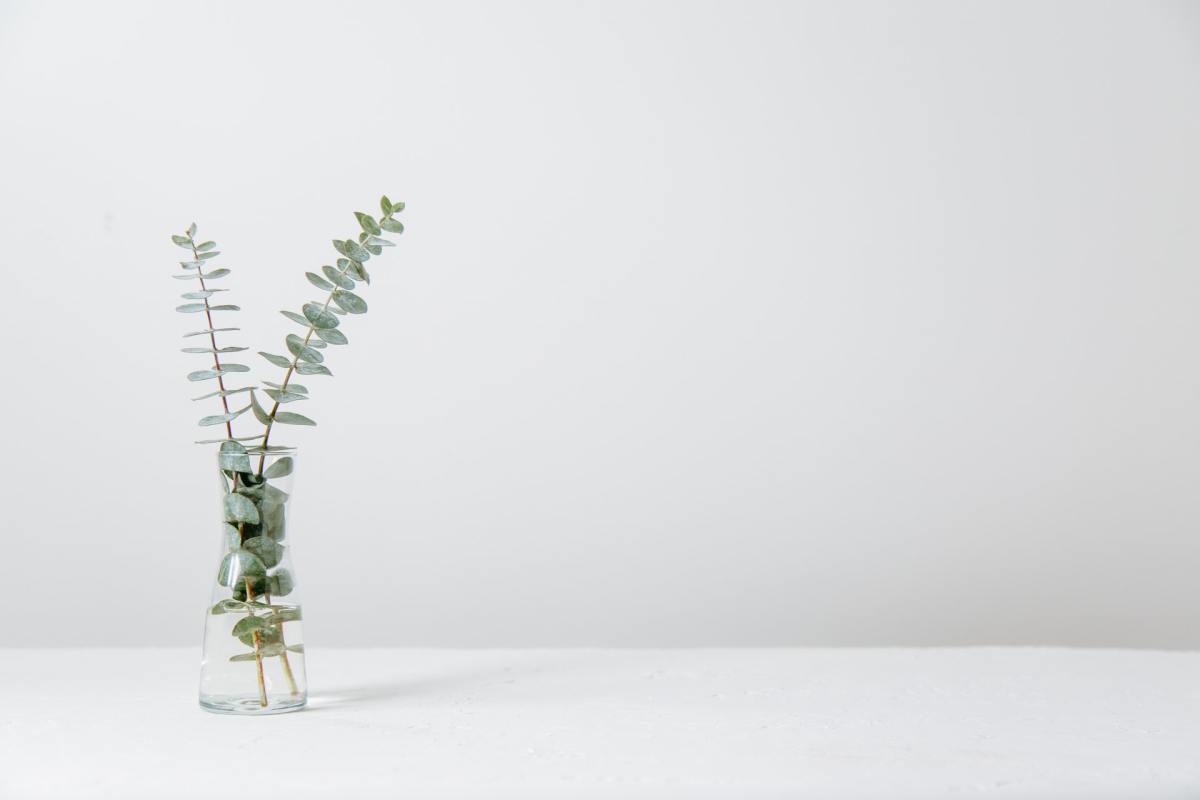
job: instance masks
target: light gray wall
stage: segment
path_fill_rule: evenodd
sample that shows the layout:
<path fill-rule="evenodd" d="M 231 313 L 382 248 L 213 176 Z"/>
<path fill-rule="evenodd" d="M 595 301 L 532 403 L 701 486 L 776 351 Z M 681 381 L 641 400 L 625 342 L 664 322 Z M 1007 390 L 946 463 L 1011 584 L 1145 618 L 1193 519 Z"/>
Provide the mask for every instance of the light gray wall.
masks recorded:
<path fill-rule="evenodd" d="M 0 12 L 0 225 L 6 293 L 3 315 L 3 644 L 197 643 L 218 542 L 209 452 L 190 444 L 200 414 L 178 336 L 193 322 L 176 313 L 170 235 L 195 219 L 226 253 L 247 345 L 275 351 L 290 325 L 274 312 L 309 298 L 302 271 L 319 266 L 381 192 L 410 203 L 403 245 L 376 266 L 369 313 L 347 327 L 354 344 L 333 356 L 334 380 L 311 380 L 319 428 L 294 434 L 302 450 L 294 541 L 312 643 L 437 645 L 1037 643 L 1198 646 L 1200 338 L 1200 11 L 1188 3 L 681 4 L 47 4 L 6 2 Z"/>

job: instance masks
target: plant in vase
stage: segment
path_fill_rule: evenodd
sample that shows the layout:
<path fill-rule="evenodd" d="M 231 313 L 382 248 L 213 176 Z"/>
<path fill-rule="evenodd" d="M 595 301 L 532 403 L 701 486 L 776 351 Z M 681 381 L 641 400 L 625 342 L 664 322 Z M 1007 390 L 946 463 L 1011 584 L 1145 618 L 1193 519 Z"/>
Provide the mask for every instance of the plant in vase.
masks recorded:
<path fill-rule="evenodd" d="M 341 317 L 365 313 L 368 305 L 353 289 L 371 279 L 364 263 L 394 244 L 382 235 L 403 233 L 403 225 L 394 217 L 405 207 L 384 197 L 380 200 L 381 218 L 355 212 L 361 231 L 353 238 L 332 241 L 338 255 L 333 264 L 305 274 L 309 282 L 324 293 L 323 299 L 304 304 L 299 312 L 280 312 L 301 329 L 285 336 L 286 355 L 260 351 L 259 356 L 284 371 L 278 382 L 231 388 L 226 379 L 251 368 L 228 360 L 229 354 L 245 351 L 247 347 L 219 345 L 217 337 L 240 329 L 218 326 L 213 316 L 241 310 L 236 305 L 211 302 L 215 295 L 227 290 L 211 286 L 231 272 L 212 263 L 220 254 L 215 241 L 196 242 L 196 224 L 171 240 L 190 254 L 175 278 L 195 282 L 198 288 L 181 295 L 188 302 L 176 307 L 181 313 L 202 315 L 207 327 L 184 337 L 201 337 L 206 346 L 184 347 L 184 352 L 206 355 L 212 364 L 187 375 L 189 382 L 215 381 L 216 389 L 193 400 L 218 399 L 220 413 L 203 417 L 198 425 L 224 428 L 225 437 L 198 441 L 216 445 L 222 517 L 222 554 L 206 622 L 200 693 L 201 707 L 223 713 L 273 713 L 303 708 L 307 695 L 300 607 L 286 534 L 297 454 L 294 448 L 271 440 L 276 425 L 316 425 L 308 416 L 282 408 L 309 399 L 307 387 L 293 380 L 297 376 L 331 376 L 323 350 L 349 343 L 341 329 Z M 248 410 L 262 429 L 249 435 L 235 436 L 235 424 Z M 244 395 L 248 395 L 240 408 L 231 408 Z M 269 400 L 260 402 L 259 391 Z"/>

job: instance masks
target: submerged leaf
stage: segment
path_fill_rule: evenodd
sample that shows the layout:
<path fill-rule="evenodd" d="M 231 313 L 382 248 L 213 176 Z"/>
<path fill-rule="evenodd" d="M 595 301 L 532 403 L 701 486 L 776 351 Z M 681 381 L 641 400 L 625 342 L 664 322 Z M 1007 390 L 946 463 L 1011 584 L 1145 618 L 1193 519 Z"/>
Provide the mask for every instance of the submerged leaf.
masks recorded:
<path fill-rule="evenodd" d="M 263 477 L 269 479 L 283 477 L 292 473 L 294 464 L 292 457 L 281 457 L 263 472 Z"/>
<path fill-rule="evenodd" d="M 270 538 L 262 536 L 258 536 L 247 539 L 243 544 L 242 548 L 258 557 L 268 569 L 277 565 L 282 557 L 283 547 Z"/>
<path fill-rule="evenodd" d="M 278 596 L 284 596 L 288 594 L 293 590 L 295 583 L 289 571 L 285 569 L 280 569 L 277 574 L 270 578 L 270 582 L 272 590 L 272 594 Z"/>
<path fill-rule="evenodd" d="M 251 468 L 250 462 L 245 447 L 234 441 L 226 441 L 221 444 L 218 454 L 218 465 L 220 469 L 238 472 L 249 472 Z"/>
<path fill-rule="evenodd" d="M 241 582 L 243 576 L 260 577 L 265 575 L 266 568 L 258 557 L 244 550 L 236 550 L 225 555 L 221 563 L 218 573 L 218 584 L 225 586 L 233 586 Z M 236 498 L 244 502 L 250 503 L 239 495 L 230 495 L 226 498 Z"/>
<path fill-rule="evenodd" d="M 274 624 L 277 624 L 292 621 L 300 621 L 302 617 L 300 608 L 297 607 L 293 608 L 282 608 L 269 615 L 267 619 Z"/>
<path fill-rule="evenodd" d="M 257 524 L 261 521 L 258 510 L 250 500 L 238 494 L 230 494 L 225 497 L 224 505 L 226 521 Z"/>

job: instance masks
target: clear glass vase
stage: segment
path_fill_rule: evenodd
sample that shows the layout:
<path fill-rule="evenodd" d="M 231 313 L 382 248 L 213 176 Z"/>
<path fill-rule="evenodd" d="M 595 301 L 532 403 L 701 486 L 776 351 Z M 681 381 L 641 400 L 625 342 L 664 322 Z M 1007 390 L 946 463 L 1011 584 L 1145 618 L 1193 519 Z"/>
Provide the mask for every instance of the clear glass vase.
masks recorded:
<path fill-rule="evenodd" d="M 200 705 L 211 712 L 235 714 L 268 714 L 299 710 L 306 704 L 307 691 L 300 605 L 287 537 L 296 455 L 294 449 L 266 454 L 247 454 L 240 446 L 227 443 L 218 455 L 221 515 L 221 558 L 216 573 L 211 605 L 205 612 L 206 620 L 199 694 Z"/>

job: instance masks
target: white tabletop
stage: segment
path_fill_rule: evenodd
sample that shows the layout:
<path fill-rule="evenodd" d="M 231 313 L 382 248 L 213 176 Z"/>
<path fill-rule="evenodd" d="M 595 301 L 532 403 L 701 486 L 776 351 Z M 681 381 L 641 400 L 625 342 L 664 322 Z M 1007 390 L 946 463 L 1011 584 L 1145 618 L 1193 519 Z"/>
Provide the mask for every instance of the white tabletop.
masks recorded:
<path fill-rule="evenodd" d="M 313 648 L 308 658 L 312 697 L 308 711 L 271 717 L 245 718 L 207 714 L 195 705 L 196 649 L 0 650 L 0 797 L 10 800 L 41 798 L 122 798 L 126 800 L 369 798 L 930 798 L 990 795 L 1006 798 L 1200 798 L 1200 653 L 1042 649 L 324 650 Z"/>

